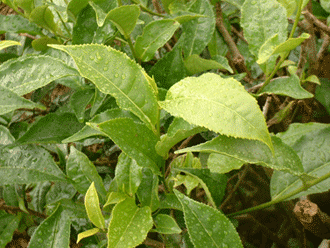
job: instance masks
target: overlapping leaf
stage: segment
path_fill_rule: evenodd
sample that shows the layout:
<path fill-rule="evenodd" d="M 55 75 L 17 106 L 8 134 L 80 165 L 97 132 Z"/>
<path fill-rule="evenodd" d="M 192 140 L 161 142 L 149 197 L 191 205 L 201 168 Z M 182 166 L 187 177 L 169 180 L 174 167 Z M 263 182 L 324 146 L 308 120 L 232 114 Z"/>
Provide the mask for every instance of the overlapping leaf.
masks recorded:
<path fill-rule="evenodd" d="M 52 47 L 66 52 L 73 58 L 77 65 L 82 76 L 92 81 L 98 88 L 102 92 L 111 95 L 116 98 L 118 105 L 123 109 L 129 110 L 140 118 L 150 129 L 156 131 L 154 126 L 158 118 L 158 107 L 156 97 L 143 69 L 126 55 L 110 47 L 93 44 L 91 45 L 67 46 L 51 45 Z"/>
<path fill-rule="evenodd" d="M 174 20 L 166 19 L 157 20 L 150 23 L 144 27 L 142 35 L 137 38 L 134 46 L 136 54 L 138 58 L 145 62 L 151 60 L 154 56 L 155 52 L 167 42 L 173 35 L 180 25 L 179 23 Z"/>
<path fill-rule="evenodd" d="M 91 161 L 90 161 L 86 155 L 79 151 L 72 145 L 70 149 L 70 154 L 67 160 L 66 167 L 67 176 L 73 180 L 72 184 L 81 194 L 85 194 L 89 187 L 93 181 L 97 190 L 101 197 L 105 199 L 106 195 L 106 191 L 104 187 L 102 179 L 99 175 L 95 167 Z"/>
<path fill-rule="evenodd" d="M 62 207 L 58 205 L 57 209 L 45 220 L 39 225 L 33 234 L 29 243 L 29 248 L 50 247 L 48 248 L 69 247 L 70 239 L 70 228 L 71 222 Z"/>
<path fill-rule="evenodd" d="M 66 181 L 65 176 L 62 171 L 58 168 L 50 154 L 42 148 L 34 145 L 18 147 L 12 149 L 6 148 L 0 149 L 0 185 L 19 184 L 25 184 L 41 182 L 46 181 Z"/>
<path fill-rule="evenodd" d="M 300 158 L 304 167 L 305 172 L 309 175 L 317 178 L 329 174 L 330 168 L 330 126 L 322 129 L 317 129 L 306 133 L 306 126 L 301 125 L 300 127 L 296 127 L 293 133 L 293 137 L 289 138 L 289 142 L 292 144 L 295 139 L 297 140 L 292 146 Z M 276 171 L 273 175 L 271 181 L 271 194 L 273 201 L 280 197 L 291 193 L 303 186 L 302 181 L 297 177 L 287 173 Z M 306 190 L 287 199 L 291 199 L 310 194 L 319 193 L 329 190 L 330 179 L 329 178 Z M 310 130 L 315 127 L 309 126 Z M 302 138 L 296 139 L 294 136 L 298 137 Z"/>
<path fill-rule="evenodd" d="M 0 115 L 2 115 L 10 112 L 20 108 L 29 108 L 27 109 L 39 108 L 44 110 L 47 108 L 46 107 L 40 104 L 35 103 L 24 98 L 11 91 L 11 90 L 0 85 Z"/>
<path fill-rule="evenodd" d="M 204 248 L 206 247 L 211 248 L 215 247 L 216 248 L 224 247 L 243 248 L 241 241 L 238 234 L 233 225 L 230 221 L 225 215 L 213 208 L 204 204 L 195 201 L 189 198 L 178 191 L 174 189 L 174 192 L 178 198 L 182 205 L 183 209 L 185 222 L 187 227 L 190 238 L 196 248 Z"/>
<path fill-rule="evenodd" d="M 206 73 L 199 77 L 190 77 L 182 80 L 170 88 L 167 94 L 165 101 L 159 102 L 160 106 L 173 115 L 184 119 L 190 123 L 207 128 L 211 130 L 225 135 L 247 139 L 259 140 L 267 144 L 270 149 L 273 149 L 270 136 L 268 132 L 265 120 L 255 99 L 247 93 L 242 85 L 237 81 L 232 78 L 223 79 L 218 75 L 211 73 Z"/>
<path fill-rule="evenodd" d="M 36 56 L 23 56 L 16 59 L 10 60 L 4 63 L 0 67 L 0 85 L 4 86 L 19 95 L 23 95 L 44 86 L 57 79 L 69 76 L 80 76 L 77 70 L 67 65 L 61 60 L 57 59 L 53 57 L 41 55 Z"/>
<path fill-rule="evenodd" d="M 28 33 L 33 35 L 40 34 L 42 33 L 40 28 L 35 24 L 34 23 L 30 23 L 27 19 L 19 15 L 0 15 L 0 34 L 8 32 L 9 33 Z"/>
<path fill-rule="evenodd" d="M 157 136 L 149 129 L 144 124 L 140 123 L 135 123 L 132 119 L 128 118 L 119 118 L 103 122 L 98 124 L 90 123 L 91 126 L 97 130 L 102 132 L 111 138 L 121 149 L 124 152 L 129 156 L 136 161 L 139 166 L 143 167 L 147 167 L 151 169 L 155 174 L 159 174 L 159 166 L 162 160 L 160 156 L 155 152 L 155 146 L 158 140 Z"/>
<path fill-rule="evenodd" d="M 21 43 L 16 41 L 10 40 L 6 40 L 4 41 L 0 41 L 0 50 L 4 49 L 11 46 L 17 45 L 21 46 Z"/>
<path fill-rule="evenodd" d="M 119 109 L 112 109 L 101 113 L 97 115 L 90 120 L 90 122 L 95 123 L 99 123 L 118 118 L 131 118 L 138 123 L 139 119 L 135 116 L 131 113 L 131 112 Z M 90 126 L 86 125 L 80 130 L 76 133 L 69 137 L 63 140 L 62 143 L 66 143 L 73 142 L 97 135 L 104 135 L 103 133 L 90 127 Z"/>
<path fill-rule="evenodd" d="M 310 93 L 301 87 L 299 77 L 295 74 L 289 77 L 279 77 L 271 81 L 271 83 L 266 86 L 258 95 L 261 95 L 266 93 L 271 94 L 283 95 L 293 97 L 291 98 L 299 99 L 312 98 L 313 94 Z"/>
<path fill-rule="evenodd" d="M 138 208 L 135 203 L 133 198 L 127 198 L 127 199 L 117 204 L 114 208 L 112 212 L 112 217 L 109 225 L 108 232 L 108 248 L 121 247 L 132 248 L 137 246 L 143 242 L 146 237 L 148 232 L 152 227 L 153 223 L 151 215 L 151 209 L 147 206 L 142 208 Z"/>
<path fill-rule="evenodd" d="M 275 0 L 270 0 L 266 1 L 260 0 L 246 0 L 242 7 L 242 14 L 241 23 L 244 32 L 244 36 L 248 42 L 250 51 L 253 55 L 257 57 L 260 47 L 270 38 L 277 34 L 278 34 L 278 45 L 283 42 L 287 40 L 287 29 L 288 23 L 285 8 L 279 3 Z"/>
<path fill-rule="evenodd" d="M 254 163 L 269 167 L 276 170 L 280 170 L 289 172 L 295 175 L 300 175 L 304 172 L 303 167 L 299 158 L 294 150 L 284 143 L 277 136 L 272 136 L 272 142 L 274 149 L 274 156 L 264 143 L 258 141 L 229 137 L 222 135 L 212 140 L 202 144 L 177 151 L 176 153 L 192 152 L 196 152 L 219 153 L 242 161 L 246 163 Z"/>
<path fill-rule="evenodd" d="M 189 7 L 188 11 L 205 16 L 195 19 L 183 24 L 182 28 L 185 41 L 184 44 L 184 53 L 186 57 L 187 57 L 193 54 L 197 54 L 199 55 L 210 41 L 212 37 L 213 33 L 215 29 L 215 22 L 214 13 L 211 5 L 209 1 L 197 0 Z"/>

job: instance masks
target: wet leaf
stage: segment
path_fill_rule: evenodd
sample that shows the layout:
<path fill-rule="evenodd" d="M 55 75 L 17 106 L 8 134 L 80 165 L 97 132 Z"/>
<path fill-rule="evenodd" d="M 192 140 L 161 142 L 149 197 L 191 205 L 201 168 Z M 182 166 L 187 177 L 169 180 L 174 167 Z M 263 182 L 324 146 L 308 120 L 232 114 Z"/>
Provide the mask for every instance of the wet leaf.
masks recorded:
<path fill-rule="evenodd" d="M 108 248 L 121 247 L 132 248 L 137 246 L 143 242 L 147 235 L 153 224 L 150 208 L 146 206 L 142 208 L 138 208 L 135 203 L 133 198 L 127 198 L 127 199 L 119 203 L 113 208 L 112 215 L 108 230 Z"/>
<path fill-rule="evenodd" d="M 3 210 L 1 210 L 0 213 L 0 246 L 1 248 L 5 248 L 7 243 L 8 244 L 11 241 L 15 230 L 19 227 L 19 223 L 20 223 L 22 217 L 22 213 L 18 212 L 16 216 L 7 213 Z"/>
<path fill-rule="evenodd" d="M 40 28 L 35 24 L 34 23 L 30 23 L 27 19 L 19 15 L 0 15 L 0 34 L 7 33 L 5 32 L 12 33 L 28 33 L 34 35 L 40 34 L 42 33 Z"/>
<path fill-rule="evenodd" d="M 155 218 L 154 220 L 156 228 L 155 231 L 162 234 L 170 234 L 181 233 L 182 230 L 181 230 L 176 222 L 171 216 L 163 214 L 158 214 Z"/>
<path fill-rule="evenodd" d="M 170 88 L 167 93 L 165 101 L 159 102 L 160 106 L 173 115 L 182 118 L 192 124 L 208 128 L 209 130 L 217 132 L 224 135 L 247 139 L 259 140 L 265 143 L 272 151 L 273 149 L 270 136 L 268 132 L 264 117 L 255 99 L 247 93 L 243 86 L 239 82 L 232 78 L 225 79 L 213 73 L 207 73 L 197 77 L 189 77 L 182 80 Z"/>

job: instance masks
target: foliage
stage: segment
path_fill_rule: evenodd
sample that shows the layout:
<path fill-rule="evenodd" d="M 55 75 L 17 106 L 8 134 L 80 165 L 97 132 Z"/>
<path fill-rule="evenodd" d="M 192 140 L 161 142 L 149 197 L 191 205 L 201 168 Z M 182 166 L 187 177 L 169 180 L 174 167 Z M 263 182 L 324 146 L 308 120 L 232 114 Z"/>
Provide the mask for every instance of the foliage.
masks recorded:
<path fill-rule="evenodd" d="M 0 32 L 5 39 L 0 42 L 0 193 L 4 202 L 0 207 L 0 247 L 5 247 L 16 229 L 26 228 L 31 236 L 29 247 L 69 247 L 70 240 L 88 247 L 153 247 L 165 242 L 169 247 L 244 247 L 230 217 L 262 208 L 307 194 L 323 192 L 329 190 L 330 146 L 330 125 L 317 123 L 291 124 L 287 131 L 268 128 L 291 117 L 295 119 L 293 108 L 303 101 L 312 99 L 315 92 L 309 86 L 320 82 L 307 66 L 303 67 L 293 55 L 311 35 L 304 33 L 297 35 L 297 24 L 301 16 L 303 1 L 252 0 L 219 2 L 205 0 L 175 1 L 108 1 L 32 1 L 5 0 L 1 1 L 16 11 L 17 15 L 0 16 Z M 220 210 L 225 194 L 229 174 L 245 164 L 256 164 L 274 170 L 270 185 L 272 201 L 228 215 Z M 315 95 L 329 112 L 329 86 L 323 80 Z M 267 114 L 265 99 L 275 95 L 285 103 L 271 115 Z M 229 32 L 235 26 L 244 32 L 244 40 L 235 43 Z M 192 137 L 198 138 L 198 143 L 185 149 Z M 329 12 L 328 1 L 321 1 L 322 8 Z M 287 17 L 293 17 L 295 24 L 289 25 Z M 107 166 L 98 166 L 102 159 L 107 161 Z M 196 192 L 205 192 L 205 197 L 197 197 Z"/>

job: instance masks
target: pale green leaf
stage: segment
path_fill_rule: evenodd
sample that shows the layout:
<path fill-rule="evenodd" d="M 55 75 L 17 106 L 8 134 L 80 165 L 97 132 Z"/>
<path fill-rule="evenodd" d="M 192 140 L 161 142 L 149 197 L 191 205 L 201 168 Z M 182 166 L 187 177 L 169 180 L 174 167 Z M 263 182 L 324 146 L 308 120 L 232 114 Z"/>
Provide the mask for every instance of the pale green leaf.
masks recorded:
<path fill-rule="evenodd" d="M 62 171 L 58 168 L 50 154 L 42 148 L 34 145 L 27 146 L 17 147 L 11 149 L 5 148 L 0 149 L 0 185 L 19 184 L 25 184 L 41 182 L 46 181 L 66 181 L 65 176 Z"/>
<path fill-rule="evenodd" d="M 304 80 L 302 81 L 305 82 L 312 82 L 318 85 L 321 85 L 319 78 L 315 75 L 311 75 L 309 76 Z"/>
<path fill-rule="evenodd" d="M 81 239 L 82 240 L 84 238 L 92 236 L 99 232 L 101 230 L 98 228 L 92 228 L 94 229 L 90 229 L 83 232 L 79 233 L 77 239 L 77 243 L 79 243 Z"/>
<path fill-rule="evenodd" d="M 3 40 L 5 41 L 0 41 L 0 50 L 4 49 L 11 46 L 17 45 L 21 46 L 21 43 L 16 41 L 10 40 Z"/>
<path fill-rule="evenodd" d="M 119 247 L 132 248 L 137 246 L 143 242 L 146 237 L 148 232 L 152 228 L 153 222 L 151 215 L 151 209 L 147 206 L 140 208 L 137 207 L 133 198 L 127 198 L 127 199 L 119 203 L 113 208 L 112 215 L 108 230 L 108 247 L 111 248 Z"/>
<path fill-rule="evenodd" d="M 179 23 L 174 20 L 168 19 L 164 19 L 162 20 L 158 20 L 151 22 L 144 27 L 142 35 L 137 37 L 134 47 L 137 57 L 144 62 L 151 60 L 154 56 L 156 51 L 166 43 L 173 35 L 180 25 Z"/>
<path fill-rule="evenodd" d="M 91 0 L 93 1 L 89 1 L 89 3 L 92 7 L 94 10 L 96 14 L 96 17 L 97 23 L 99 27 L 103 26 L 107 18 L 109 12 L 116 7 L 118 6 L 117 1 L 108 1 L 100 0 L 102 1 L 96 0 Z"/>
<path fill-rule="evenodd" d="M 280 95 L 289 96 L 293 98 L 298 99 L 312 98 L 313 94 L 310 93 L 303 88 L 301 86 L 299 77 L 295 74 L 291 75 L 293 76 L 287 77 L 279 77 L 272 80 L 258 95 L 267 94 L 275 94 Z"/>
<path fill-rule="evenodd" d="M 162 234 L 170 234 L 181 233 L 182 230 L 180 228 L 176 222 L 171 216 L 163 214 L 158 214 L 154 219 L 155 224 L 156 228 L 155 231 Z"/>
<path fill-rule="evenodd" d="M 0 147 L 4 145 L 8 145 L 13 143 L 15 140 L 15 139 L 11 133 L 10 133 L 9 129 L 2 125 L 0 125 L 0 138 L 1 136 L 0 143 Z"/>
<path fill-rule="evenodd" d="M 29 243 L 28 248 L 38 248 L 42 247 L 53 248 L 69 248 L 70 240 L 70 230 L 71 220 L 63 209 L 60 204 L 59 204 L 54 212 L 45 220 L 40 224 L 34 232 Z"/>
<path fill-rule="evenodd" d="M 176 153 L 193 152 L 197 152 L 216 153 L 221 154 L 240 160 L 245 163 L 251 163 L 258 164 L 277 170 L 286 171 L 296 175 L 301 175 L 304 171 L 300 160 L 295 151 L 287 145 L 282 142 L 280 138 L 272 135 L 272 141 L 275 155 L 274 156 L 264 143 L 258 141 L 229 137 L 222 135 L 202 144 L 176 151 Z"/>
<path fill-rule="evenodd" d="M 54 20 L 54 16 L 52 12 L 48 7 L 48 5 L 41 5 L 43 6 L 39 6 L 34 9 L 33 10 L 29 16 L 29 21 L 35 23 L 39 26 L 43 28 L 47 29 L 53 32 L 54 33 L 56 33 L 57 29 L 57 26 Z"/>
<path fill-rule="evenodd" d="M 87 78 L 93 82 L 101 92 L 112 95 L 116 100 L 120 108 L 130 111 L 139 117 L 151 130 L 156 131 L 154 126 L 158 119 L 158 109 L 157 100 L 151 85 L 146 77 L 143 69 L 126 55 L 110 47 L 94 44 L 90 45 L 68 46 L 51 45 L 52 47 L 66 52 L 73 58 L 77 65 L 80 73 L 83 77 Z"/>
<path fill-rule="evenodd" d="M 45 110 L 46 110 L 46 107 L 40 104 L 38 104 L 21 97 L 9 89 L 4 87 L 0 85 L 0 115 L 2 115 L 10 112 L 20 108 L 29 108 L 27 109 L 39 108 Z"/>
<path fill-rule="evenodd" d="M 118 156 L 118 160 L 115 171 L 115 179 L 117 183 L 118 190 L 129 195 L 130 197 L 134 196 L 141 182 L 142 178 L 142 167 L 138 166 L 138 165 L 134 159 L 132 159 L 124 153 L 121 153 L 119 157 Z"/>
<path fill-rule="evenodd" d="M 113 22 L 121 33 L 123 36 L 128 37 L 134 29 L 136 25 L 138 18 L 140 14 L 140 10 L 138 6 L 136 5 L 124 5 L 113 9 L 108 13 L 107 18 Z"/>
<path fill-rule="evenodd" d="M 89 122 L 95 123 L 99 123 L 118 118 L 132 118 L 135 122 L 139 122 L 139 119 L 134 115 L 131 112 L 119 109 L 112 109 L 105 111 L 93 117 Z M 76 133 L 69 137 L 63 140 L 62 139 L 62 143 L 68 143 L 77 141 L 88 138 L 89 137 L 97 135 L 105 135 L 100 131 L 96 130 L 87 125 L 80 130 Z"/>
<path fill-rule="evenodd" d="M 199 56 L 200 55 L 194 54 L 192 55 L 191 55 L 184 60 L 184 64 L 187 70 L 190 74 L 190 75 L 197 74 L 201 72 L 213 69 L 226 69 L 223 65 L 214 60 L 204 59 Z M 231 70 L 230 72 L 232 73 L 233 71 Z"/>
<path fill-rule="evenodd" d="M 137 194 L 138 198 L 141 203 L 142 206 L 148 206 L 150 207 L 152 212 L 156 211 L 158 209 L 159 205 L 159 200 L 158 191 L 159 181 L 158 176 L 153 173 L 150 169 L 144 168 L 143 167 L 142 174 L 142 180 L 137 192 Z"/>
<path fill-rule="evenodd" d="M 280 44 L 278 44 L 278 34 L 275 35 L 265 42 L 261 47 L 259 51 L 258 59 L 257 63 L 261 64 L 265 62 L 269 59 L 271 55 L 276 54 L 280 54 L 285 52 L 289 52 L 294 49 L 298 46 L 304 41 L 310 37 L 310 35 L 306 33 L 303 33 L 300 37 L 296 38 L 291 38 Z"/>
<path fill-rule="evenodd" d="M 16 145 L 30 144 L 41 143 L 60 143 L 64 139 L 72 135 L 80 130 L 83 126 L 83 124 L 78 122 L 78 121 L 74 114 L 70 113 L 57 114 L 55 113 L 51 113 L 41 118 L 37 121 L 33 123 L 27 132 L 26 132 L 13 144 Z"/>
<path fill-rule="evenodd" d="M 85 154 L 79 151 L 73 146 L 70 147 L 70 154 L 67 160 L 66 164 L 66 168 L 67 176 L 74 182 L 71 182 L 78 192 L 85 195 L 91 183 L 94 182 L 96 188 L 101 197 L 101 198 L 105 199 L 107 193 L 104 187 L 102 179 L 99 175 L 94 165 L 88 158 Z"/>
<path fill-rule="evenodd" d="M 174 189 L 174 192 L 183 206 L 184 217 L 188 232 L 191 240 L 196 248 L 214 248 L 226 247 L 239 248 L 243 248 L 241 241 L 237 232 L 235 228 L 229 219 L 227 219 L 225 215 L 213 208 L 204 204 L 195 201 L 189 198 L 178 191 Z"/>
<path fill-rule="evenodd" d="M 329 14 L 330 12 L 330 1 L 328 0 L 320 0 L 320 3 L 323 9 L 327 11 Z"/>
<path fill-rule="evenodd" d="M 11 60 L 7 61 L 0 66 L 0 85 L 4 86 L 19 95 L 23 95 L 29 93 L 50 83 L 55 80 L 65 77 L 70 76 L 78 76 L 79 74 L 77 70 L 67 65 L 61 60 L 57 59 L 53 57 L 41 55 L 30 55 L 28 56 L 23 56 L 16 59 Z"/>
<path fill-rule="evenodd" d="M 205 127 L 211 130 L 225 135 L 247 139 L 259 140 L 267 144 L 270 149 L 273 149 L 270 136 L 268 132 L 264 117 L 255 99 L 247 93 L 243 86 L 239 82 L 232 78 L 225 79 L 213 73 L 206 73 L 199 77 L 189 77 L 182 80 L 170 88 L 167 94 L 165 101 L 159 102 L 160 106 L 173 115 L 184 119 L 188 122 L 196 125 Z"/>
<path fill-rule="evenodd" d="M 207 162 L 207 166 L 210 170 L 211 172 L 222 173 L 227 173 L 233 170 L 237 170 L 241 168 L 245 162 L 236 158 L 227 156 L 223 154 L 213 153 L 211 153 L 208 158 Z"/>
<path fill-rule="evenodd" d="M 287 131 L 276 134 L 277 137 L 281 138 L 283 142 L 292 147 L 296 141 L 297 141 L 304 136 L 313 131 L 315 131 L 323 129 L 327 127 L 330 127 L 330 124 L 326 124 L 313 122 L 309 122 L 309 123 L 291 123 Z"/>
<path fill-rule="evenodd" d="M 136 161 L 139 166 L 143 167 L 147 167 L 151 169 L 155 174 L 159 174 L 159 166 L 162 160 L 160 156 L 155 152 L 155 146 L 158 140 L 157 136 L 149 129 L 144 124 L 140 123 L 135 123 L 132 119 L 128 118 L 118 118 L 97 124 L 91 123 L 88 124 L 97 130 L 102 132 L 111 138 L 120 148 L 124 152 L 130 157 Z"/>
<path fill-rule="evenodd" d="M 100 208 L 98 195 L 95 186 L 93 181 L 86 193 L 85 198 L 85 206 L 88 217 L 91 222 L 96 226 L 101 229 L 105 229 L 105 221 Z"/>
<path fill-rule="evenodd" d="M 0 15 L 0 34 L 7 33 L 5 32 L 12 33 L 28 33 L 33 35 L 40 34 L 42 33 L 40 28 L 35 24 L 34 23 L 30 23 L 27 19 L 19 15 Z"/>
<path fill-rule="evenodd" d="M 119 203 L 120 202 L 126 199 L 127 198 L 128 198 L 127 194 L 126 194 L 119 192 L 111 192 L 109 195 L 107 200 L 103 207 L 104 208 L 105 208 L 110 205 Z"/>
<path fill-rule="evenodd" d="M 246 0 L 242 7 L 242 14 L 241 23 L 244 32 L 244 36 L 248 42 L 250 51 L 253 55 L 257 57 L 260 47 L 270 38 L 277 34 L 278 34 L 278 42 L 281 43 L 287 40 L 287 29 L 288 25 L 286 9 L 279 3 L 275 0 L 269 0 L 265 1 L 261 0 Z"/>
<path fill-rule="evenodd" d="M 295 11 L 297 7 L 297 1 L 287 0 L 276 0 L 284 6 L 287 12 L 287 17 L 289 17 L 293 14 L 294 14 Z"/>
<path fill-rule="evenodd" d="M 176 144 L 182 140 L 200 132 L 207 131 L 207 129 L 191 124 L 190 124 L 183 119 L 181 118 L 175 118 L 171 124 L 168 129 L 168 132 L 161 137 L 160 141 L 157 142 L 156 146 L 156 150 L 158 154 L 165 158 L 167 158 L 169 150 Z"/>
<path fill-rule="evenodd" d="M 305 172 L 310 176 L 318 178 L 325 175 L 329 174 L 330 168 L 330 126 L 323 129 L 317 129 L 307 133 L 306 132 L 306 126 L 301 126 L 300 134 L 296 132 L 296 136 L 301 136 L 292 146 L 300 158 L 304 167 Z M 272 200 L 276 200 L 278 198 L 288 194 L 303 186 L 302 181 L 297 177 L 290 174 L 278 171 L 275 171 L 271 179 L 271 192 Z M 324 192 L 329 190 L 330 179 L 327 178 L 316 185 L 285 200 L 292 199 L 306 195 Z M 312 126 L 307 127 L 312 129 Z M 306 133 L 305 136 L 301 133 Z"/>
<path fill-rule="evenodd" d="M 187 11 L 206 16 L 187 22 L 182 25 L 182 29 L 184 37 L 184 55 L 187 57 L 193 54 L 200 54 L 204 49 L 211 39 L 215 29 L 215 21 L 214 12 L 212 6 L 209 1 L 199 0 L 195 0 L 192 4 Z"/>
<path fill-rule="evenodd" d="M 200 14 L 199 14 L 187 11 L 177 11 L 179 12 L 175 12 L 172 16 L 171 14 L 170 18 L 173 19 L 181 24 L 188 22 L 188 21 L 196 19 L 202 17 L 208 17 Z"/>

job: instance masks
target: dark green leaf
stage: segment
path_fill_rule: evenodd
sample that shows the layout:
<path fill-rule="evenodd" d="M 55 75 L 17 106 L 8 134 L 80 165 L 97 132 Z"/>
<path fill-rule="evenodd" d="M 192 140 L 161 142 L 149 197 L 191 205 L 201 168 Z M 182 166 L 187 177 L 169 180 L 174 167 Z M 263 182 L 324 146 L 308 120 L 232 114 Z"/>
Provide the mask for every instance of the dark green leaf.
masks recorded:
<path fill-rule="evenodd" d="M 61 200 L 64 199 L 69 199 L 73 198 L 77 191 L 76 190 L 71 183 L 65 182 L 59 182 L 54 184 L 53 184 L 50 189 L 47 193 L 46 195 L 46 199 L 47 205 L 50 205 L 56 203 Z"/>
<path fill-rule="evenodd" d="M 154 220 L 156 228 L 156 230 L 155 231 L 162 234 L 170 234 L 181 233 L 182 230 L 179 227 L 176 222 L 171 216 L 163 214 L 158 214 L 155 218 Z"/>
<path fill-rule="evenodd" d="M 83 122 L 84 120 L 84 116 L 86 108 L 86 107 L 90 102 L 92 99 L 94 95 L 94 90 L 92 89 L 88 89 L 84 90 L 78 91 L 73 94 L 70 99 L 70 104 L 75 113 L 77 118 L 79 122 Z"/>
<path fill-rule="evenodd" d="M 18 227 L 22 217 L 22 213 L 18 212 L 18 213 L 16 216 L 9 214 L 2 210 L 0 212 L 0 247 L 2 248 L 6 247 L 6 243 L 7 245 L 12 239 L 14 232 Z"/>

